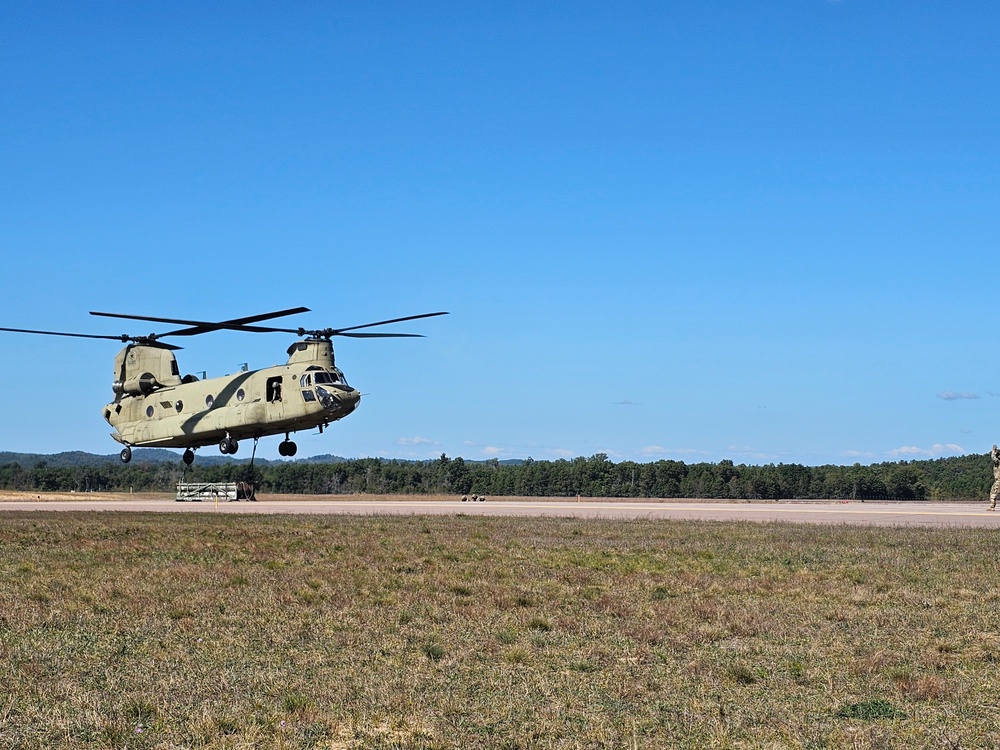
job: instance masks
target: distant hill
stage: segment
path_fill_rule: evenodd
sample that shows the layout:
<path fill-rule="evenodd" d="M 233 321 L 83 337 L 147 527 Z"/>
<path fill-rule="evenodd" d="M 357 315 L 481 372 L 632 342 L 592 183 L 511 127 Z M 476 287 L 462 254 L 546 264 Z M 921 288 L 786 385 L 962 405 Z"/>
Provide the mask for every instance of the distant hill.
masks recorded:
<path fill-rule="evenodd" d="M 101 466 L 108 462 L 120 462 L 118 454 L 104 456 L 78 451 L 72 451 L 53 454 L 40 454 L 5 452 L 0 452 L 0 466 L 12 464 L 17 464 L 24 467 L 32 467 L 42 463 L 54 467 Z M 150 451 L 158 454 L 152 462 L 160 462 L 174 459 L 177 455 L 164 450 Z"/>
<path fill-rule="evenodd" d="M 330 454 L 322 454 L 306 458 L 298 459 L 299 462 L 310 463 L 314 463 L 333 464 L 346 462 L 350 459 Z"/>
<path fill-rule="evenodd" d="M 32 467 L 43 463 L 48 466 L 57 468 L 68 467 L 102 466 L 108 463 L 120 464 L 119 454 L 101 455 L 77 451 L 52 454 L 38 454 L 7 452 L 0 452 L 0 466 L 15 464 L 25 467 Z M 142 464 L 181 463 L 181 453 L 165 449 L 149 448 L 138 448 L 133 450 L 132 464 Z M 199 454 L 196 461 L 200 465 L 211 466 L 230 463 L 239 464 L 249 463 L 250 458 L 233 458 L 228 456 Z M 300 459 L 299 462 L 314 463 L 337 463 L 347 461 L 344 458 L 328 454 L 322 456 Z M 286 463 L 286 461 L 271 461 L 257 457 L 254 464 Z"/>
<path fill-rule="evenodd" d="M 40 454 L 5 452 L 0 452 L 0 466 L 15 464 L 28 468 L 44 463 L 52 468 L 102 466 L 108 463 L 120 464 L 119 454 L 101 455 L 78 451 L 71 451 L 53 454 Z M 133 448 L 132 464 L 144 464 L 177 463 L 181 461 L 181 453 L 165 449 L 151 448 Z M 316 456 L 287 460 L 272 460 L 257 458 L 254 464 L 261 466 L 286 463 L 331 464 L 345 463 L 354 460 L 331 454 L 321 454 Z M 197 465 L 210 466 L 225 464 L 245 464 L 250 462 L 250 457 L 234 458 L 227 456 L 199 453 L 196 460 Z M 505 459 L 497 462 L 501 466 L 518 466 L 524 463 L 524 459 Z M 409 460 L 405 459 L 378 459 L 382 461 L 396 460 L 401 463 L 424 463 L 432 459 Z M 464 460 L 468 463 L 489 463 L 489 461 Z"/>

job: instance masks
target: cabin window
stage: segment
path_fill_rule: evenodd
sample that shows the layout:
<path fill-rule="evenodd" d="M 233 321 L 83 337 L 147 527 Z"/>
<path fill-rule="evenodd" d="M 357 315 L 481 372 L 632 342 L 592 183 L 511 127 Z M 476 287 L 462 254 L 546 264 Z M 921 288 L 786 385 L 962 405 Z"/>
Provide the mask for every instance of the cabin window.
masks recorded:
<path fill-rule="evenodd" d="M 314 402 L 316 399 L 315 395 L 312 390 L 303 390 L 302 394 L 304 401 L 309 402 Z"/>
<path fill-rule="evenodd" d="M 149 405 L 146 410 L 146 416 L 151 418 L 153 416 L 154 412 L 154 407 L 151 405 Z"/>
<path fill-rule="evenodd" d="M 174 405 L 175 408 L 177 412 L 181 412 L 183 408 L 183 403 L 181 400 L 177 400 Z"/>
<path fill-rule="evenodd" d="M 205 403 L 207 408 L 212 408 L 212 407 L 214 403 L 214 399 L 213 395 L 209 394 L 210 395 L 207 395 L 205 399 Z"/>
<path fill-rule="evenodd" d="M 282 399 L 281 393 L 282 383 L 282 376 L 277 376 L 268 379 L 266 382 L 266 398 L 268 402 L 280 402 Z"/>
<path fill-rule="evenodd" d="M 236 393 L 237 402 L 238 401 L 242 402 L 243 401 L 245 397 L 245 393 L 244 389 L 240 388 Z"/>

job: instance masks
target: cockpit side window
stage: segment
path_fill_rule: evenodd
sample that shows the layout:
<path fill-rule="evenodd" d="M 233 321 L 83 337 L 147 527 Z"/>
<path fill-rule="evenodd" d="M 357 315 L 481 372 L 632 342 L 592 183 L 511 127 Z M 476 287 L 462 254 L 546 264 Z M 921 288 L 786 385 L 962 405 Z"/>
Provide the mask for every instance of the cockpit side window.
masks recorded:
<path fill-rule="evenodd" d="M 307 388 L 311 386 L 311 375 L 308 373 L 304 373 L 300 379 L 300 387 Z M 317 376 L 317 382 L 320 382 L 318 375 Z"/>

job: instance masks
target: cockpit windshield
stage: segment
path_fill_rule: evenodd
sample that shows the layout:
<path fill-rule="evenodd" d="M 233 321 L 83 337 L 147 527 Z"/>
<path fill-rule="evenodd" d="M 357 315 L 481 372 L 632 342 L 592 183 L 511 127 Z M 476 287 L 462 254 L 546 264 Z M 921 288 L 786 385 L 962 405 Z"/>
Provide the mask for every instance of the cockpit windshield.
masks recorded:
<path fill-rule="evenodd" d="M 317 384 L 346 384 L 343 374 L 339 369 L 335 369 L 329 372 L 325 371 L 318 371 L 313 373 L 314 382 Z"/>

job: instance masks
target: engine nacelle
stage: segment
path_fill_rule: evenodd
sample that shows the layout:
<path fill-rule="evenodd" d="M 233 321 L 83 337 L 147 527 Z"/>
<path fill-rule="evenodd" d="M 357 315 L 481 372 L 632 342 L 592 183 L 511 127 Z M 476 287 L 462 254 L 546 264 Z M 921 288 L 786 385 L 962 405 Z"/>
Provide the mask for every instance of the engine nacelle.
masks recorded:
<path fill-rule="evenodd" d="M 177 364 L 173 354 L 168 348 L 158 346 L 131 344 L 119 352 L 115 360 L 115 375 L 112 388 L 116 396 L 145 396 L 160 388 L 180 385 L 182 381 L 179 376 Z"/>
<path fill-rule="evenodd" d="M 144 396 L 148 395 L 158 388 L 163 386 L 158 382 L 153 374 L 146 372 L 137 377 L 129 379 L 123 382 L 117 380 L 113 385 L 114 392 L 118 395 Z"/>

